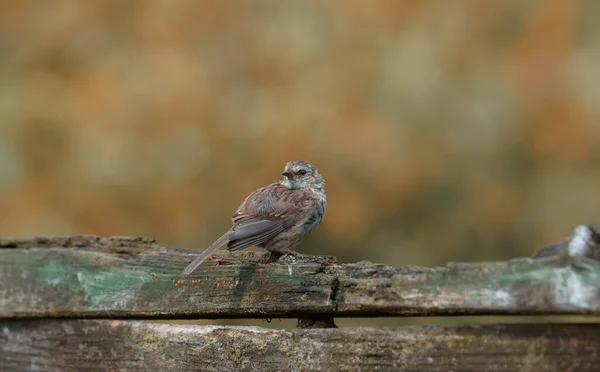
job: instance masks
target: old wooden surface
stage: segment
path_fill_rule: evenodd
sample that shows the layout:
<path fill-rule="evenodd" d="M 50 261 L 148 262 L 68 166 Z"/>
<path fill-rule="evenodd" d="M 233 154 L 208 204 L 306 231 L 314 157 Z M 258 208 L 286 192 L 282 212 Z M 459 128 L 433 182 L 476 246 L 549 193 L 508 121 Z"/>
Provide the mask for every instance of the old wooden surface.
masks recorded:
<path fill-rule="evenodd" d="M 597 371 L 600 364 L 600 324 L 532 324 L 453 326 L 433 326 L 390 328 L 355 328 L 282 331 L 251 327 L 236 327 L 156 324 L 136 321 L 102 320 L 22 320 L 0 322 L 0 363 L 3 371 L 122 371 L 314 371 L 518 371 Z"/>
<path fill-rule="evenodd" d="M 401 267 L 397 268 L 365 262 L 354 264 L 338 265 L 332 257 L 300 257 L 287 262 L 265 265 L 257 263 L 266 258 L 262 253 L 240 252 L 231 256 L 221 252 L 221 257 L 229 257 L 233 265 L 219 267 L 208 261 L 189 277 L 180 277 L 180 273 L 196 252 L 165 248 L 146 238 L 76 236 L 62 238 L 0 239 L 0 318 L 48 317 L 177 318 L 255 317 L 302 317 L 308 314 L 330 314 L 336 316 L 376 316 L 474 314 L 600 314 L 600 262 L 588 258 L 550 257 L 539 259 L 521 259 L 505 262 L 454 264 L 438 268 Z"/>

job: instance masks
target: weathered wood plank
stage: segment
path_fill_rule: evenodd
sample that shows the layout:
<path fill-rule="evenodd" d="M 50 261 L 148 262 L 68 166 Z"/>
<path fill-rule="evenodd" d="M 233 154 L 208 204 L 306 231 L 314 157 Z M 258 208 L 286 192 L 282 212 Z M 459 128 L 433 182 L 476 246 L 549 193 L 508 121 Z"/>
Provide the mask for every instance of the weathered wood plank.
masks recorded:
<path fill-rule="evenodd" d="M 193 252 L 163 247 L 146 238 L 76 236 L 66 238 L 0 239 L 0 318 L 48 317 L 177 318 L 260 317 L 304 317 L 308 314 L 343 316 L 376 316 L 482 314 L 600 314 L 600 262 L 584 257 L 555 256 L 538 259 L 521 259 L 505 262 L 450 264 L 446 267 L 432 268 L 404 267 L 398 268 L 366 262 L 338 265 L 332 257 L 299 257 L 283 263 L 264 265 L 257 263 L 266 257 L 258 252 L 219 253 L 233 262 L 231 266 L 216 266 L 208 261 L 189 277 L 179 277 L 180 273 L 193 256 Z"/>
<path fill-rule="evenodd" d="M 407 327 L 381 328 L 351 328 L 283 331 L 254 327 L 178 325 L 114 320 L 22 320 L 0 322 L 0 363 L 3 371 L 186 371 L 390 371 L 571 371 L 597 371 L 600 364 L 600 324 L 533 324 Z"/>

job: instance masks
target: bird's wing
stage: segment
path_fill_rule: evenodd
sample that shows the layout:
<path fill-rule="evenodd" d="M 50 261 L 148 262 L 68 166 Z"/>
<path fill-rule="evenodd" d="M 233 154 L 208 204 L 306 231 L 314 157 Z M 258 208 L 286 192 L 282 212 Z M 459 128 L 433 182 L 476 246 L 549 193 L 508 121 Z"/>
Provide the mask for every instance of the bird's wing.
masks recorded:
<path fill-rule="evenodd" d="M 296 222 L 303 207 L 302 195 L 305 193 L 301 190 L 288 190 L 283 184 L 275 183 L 257 190 L 247 197 L 232 218 L 234 225 L 229 236 L 228 250 L 234 251 L 256 246 L 266 242 L 291 226 Z"/>

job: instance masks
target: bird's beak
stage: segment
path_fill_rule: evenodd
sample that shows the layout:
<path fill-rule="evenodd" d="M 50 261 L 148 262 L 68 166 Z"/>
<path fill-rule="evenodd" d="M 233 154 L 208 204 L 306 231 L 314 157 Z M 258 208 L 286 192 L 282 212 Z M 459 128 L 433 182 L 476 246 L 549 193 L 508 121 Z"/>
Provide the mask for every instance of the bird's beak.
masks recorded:
<path fill-rule="evenodd" d="M 294 173 L 290 171 L 286 170 L 282 173 L 283 176 L 289 179 L 293 179 L 294 177 Z"/>

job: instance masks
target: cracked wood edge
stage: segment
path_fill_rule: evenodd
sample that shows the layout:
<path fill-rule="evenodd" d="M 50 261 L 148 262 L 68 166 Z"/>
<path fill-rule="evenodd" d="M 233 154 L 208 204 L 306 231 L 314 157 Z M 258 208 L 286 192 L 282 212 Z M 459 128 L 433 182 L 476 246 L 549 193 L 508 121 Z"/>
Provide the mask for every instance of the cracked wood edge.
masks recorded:
<path fill-rule="evenodd" d="M 278 263 L 263 265 L 266 256 L 260 252 L 219 252 L 217 256 L 232 261 L 230 266 L 216 266 L 209 261 L 188 277 L 181 277 L 180 273 L 197 252 L 165 247 L 148 238 L 128 237 L 70 236 L 66 237 L 0 238 L 0 318 L 74 317 L 79 318 L 218 318 L 241 317 L 249 318 L 296 317 L 305 318 L 309 315 L 348 316 L 356 317 L 421 315 L 580 314 L 600 315 L 600 262 L 586 257 L 554 256 L 536 259 L 526 258 L 503 262 L 451 263 L 445 267 L 427 268 L 407 266 L 398 268 L 367 262 L 339 265 L 333 257 L 299 255 Z"/>

